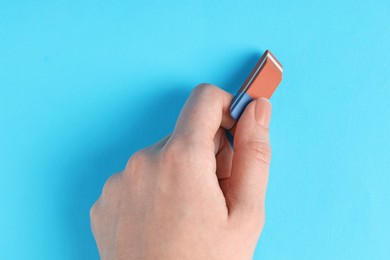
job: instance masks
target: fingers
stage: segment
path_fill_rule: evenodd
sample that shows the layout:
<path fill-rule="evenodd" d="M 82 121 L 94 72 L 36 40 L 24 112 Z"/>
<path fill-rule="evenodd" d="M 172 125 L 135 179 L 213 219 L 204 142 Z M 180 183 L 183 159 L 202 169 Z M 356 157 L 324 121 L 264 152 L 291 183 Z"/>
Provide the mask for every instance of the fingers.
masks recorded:
<path fill-rule="evenodd" d="M 235 130 L 234 151 L 230 181 L 230 186 L 227 198 L 231 215 L 251 212 L 262 213 L 264 210 L 265 193 L 268 179 L 268 175 L 271 153 L 269 141 L 268 127 L 271 114 L 271 104 L 267 99 L 262 98 L 252 102 L 248 105 L 239 121 Z"/>
<path fill-rule="evenodd" d="M 186 102 L 181 112 L 173 134 L 176 137 L 185 137 L 187 141 L 192 141 L 196 143 L 209 142 L 210 144 L 221 126 L 226 129 L 230 128 L 234 125 L 234 121 L 230 114 L 229 109 L 232 98 L 231 94 L 210 84 L 201 84 L 195 88 Z"/>

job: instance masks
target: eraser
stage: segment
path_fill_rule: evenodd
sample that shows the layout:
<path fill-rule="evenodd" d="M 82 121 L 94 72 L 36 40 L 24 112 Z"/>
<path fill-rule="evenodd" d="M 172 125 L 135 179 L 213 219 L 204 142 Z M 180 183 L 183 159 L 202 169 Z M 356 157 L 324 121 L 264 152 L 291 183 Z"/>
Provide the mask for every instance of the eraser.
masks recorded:
<path fill-rule="evenodd" d="M 278 86 L 282 79 L 283 68 L 281 64 L 270 51 L 267 50 L 260 59 L 257 63 L 255 67 L 250 74 L 233 99 L 230 108 L 230 113 L 234 120 L 238 120 L 247 105 L 253 100 L 262 97 L 269 99 Z"/>

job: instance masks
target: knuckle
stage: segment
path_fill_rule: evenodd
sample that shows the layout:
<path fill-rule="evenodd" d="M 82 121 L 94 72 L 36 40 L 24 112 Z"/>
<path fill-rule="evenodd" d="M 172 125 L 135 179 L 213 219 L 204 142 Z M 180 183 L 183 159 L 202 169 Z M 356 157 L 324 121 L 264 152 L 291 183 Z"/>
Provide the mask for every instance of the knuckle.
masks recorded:
<path fill-rule="evenodd" d="M 145 171 L 147 168 L 150 161 L 149 155 L 146 148 L 133 154 L 128 161 L 125 169 L 122 173 L 122 175 L 126 181 L 127 184 L 134 188 L 134 187 L 138 187 L 141 185 Z"/>
<path fill-rule="evenodd" d="M 165 155 L 175 157 L 185 151 L 186 147 L 185 142 L 185 140 L 181 140 L 184 138 L 179 137 L 175 137 L 177 138 L 172 139 L 165 145 L 164 150 L 164 154 L 167 154 Z"/>
<path fill-rule="evenodd" d="M 183 157 L 188 153 L 188 145 L 185 140 L 182 140 L 182 138 L 176 138 L 171 140 L 167 143 L 162 151 L 162 155 L 161 153 L 162 158 L 161 162 L 165 165 L 175 165 L 179 162 L 181 162 Z"/>
<path fill-rule="evenodd" d="M 173 140 L 167 144 L 161 152 L 160 155 L 158 165 L 159 163 L 160 174 L 159 178 L 162 180 L 166 180 L 169 182 L 182 185 L 185 183 L 193 183 L 198 177 L 201 172 L 205 167 L 209 168 L 206 164 L 210 162 L 209 158 L 205 159 L 205 153 L 199 151 L 200 149 L 182 139 L 178 138 Z M 189 172 L 193 174 L 185 174 Z"/>
<path fill-rule="evenodd" d="M 205 144 L 199 141 L 194 140 L 194 137 L 190 136 L 185 137 L 182 136 L 174 138 L 168 142 L 162 151 L 163 152 L 163 156 L 161 161 L 164 163 L 168 162 L 172 163 L 176 163 L 183 164 L 184 160 L 187 164 L 186 167 L 188 167 L 190 163 L 193 167 L 193 163 L 199 163 L 205 156 L 209 156 L 205 149 Z"/>
<path fill-rule="evenodd" d="M 131 157 L 130 157 L 127 163 L 126 168 L 126 169 L 131 171 L 136 171 L 143 167 L 146 163 L 148 155 L 147 154 L 146 149 L 135 152 Z M 129 172 L 129 171 L 125 171 L 128 172 Z"/>
<path fill-rule="evenodd" d="M 219 88 L 216 86 L 212 84 L 206 83 L 202 83 L 198 85 L 194 88 L 193 94 L 206 95 L 214 95 L 218 93 L 219 92 Z"/>
<path fill-rule="evenodd" d="M 106 181 L 103 187 L 102 191 L 102 195 L 103 197 L 107 197 L 110 196 L 112 189 L 113 184 L 113 180 L 115 175 L 113 175 L 109 177 Z"/>
<path fill-rule="evenodd" d="M 271 147 L 269 143 L 265 141 L 252 140 L 247 143 L 248 151 L 251 152 L 253 157 L 258 161 L 267 165 L 271 164 L 270 163 L 271 157 L 272 150 L 271 152 Z"/>

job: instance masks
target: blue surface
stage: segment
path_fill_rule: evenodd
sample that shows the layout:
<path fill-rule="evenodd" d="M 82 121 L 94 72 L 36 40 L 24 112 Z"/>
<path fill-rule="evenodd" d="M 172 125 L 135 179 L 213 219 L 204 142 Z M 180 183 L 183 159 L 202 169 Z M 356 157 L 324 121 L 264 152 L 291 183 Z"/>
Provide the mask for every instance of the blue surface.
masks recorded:
<path fill-rule="evenodd" d="M 282 63 L 285 71 L 282 83 L 273 96 L 273 116 L 271 126 L 273 156 L 267 200 L 267 218 L 265 228 L 256 251 L 255 259 L 390 259 L 390 136 L 390 1 L 372 1 L 165 1 L 4 1 L 0 1 L 0 192 L 0 259 L 97 259 L 98 255 L 89 226 L 89 208 L 99 194 L 105 179 L 123 168 L 129 156 L 138 149 L 153 143 L 171 131 L 180 109 L 192 87 L 201 82 L 211 82 L 235 94 L 264 50 L 270 49 Z"/>

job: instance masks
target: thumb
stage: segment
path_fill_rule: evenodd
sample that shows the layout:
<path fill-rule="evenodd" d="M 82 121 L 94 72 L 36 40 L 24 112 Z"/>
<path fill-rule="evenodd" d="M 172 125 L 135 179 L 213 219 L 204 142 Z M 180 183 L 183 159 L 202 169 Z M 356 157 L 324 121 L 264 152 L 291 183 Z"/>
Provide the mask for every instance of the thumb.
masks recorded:
<path fill-rule="evenodd" d="M 268 174 L 271 155 L 271 150 L 269 140 L 269 133 L 268 128 L 271 115 L 271 104 L 268 99 L 263 98 L 259 98 L 248 105 L 238 122 L 235 132 L 234 143 L 234 151 L 230 181 L 230 188 L 227 196 L 229 209 L 229 213 L 233 215 L 237 213 L 241 216 L 243 212 L 246 215 L 254 213 L 258 217 L 264 214 L 265 193 L 268 180 Z"/>

